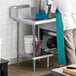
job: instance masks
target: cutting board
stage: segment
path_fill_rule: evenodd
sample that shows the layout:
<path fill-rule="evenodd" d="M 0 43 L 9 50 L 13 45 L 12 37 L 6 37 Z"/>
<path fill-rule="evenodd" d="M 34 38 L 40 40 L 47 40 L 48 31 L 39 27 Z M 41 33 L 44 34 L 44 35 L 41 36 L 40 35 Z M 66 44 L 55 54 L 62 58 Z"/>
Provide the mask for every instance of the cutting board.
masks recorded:
<path fill-rule="evenodd" d="M 65 66 L 63 69 L 63 72 L 69 74 L 71 76 L 76 76 L 76 69 L 67 69 Z M 76 67 L 76 65 L 72 65 L 72 67 Z"/>

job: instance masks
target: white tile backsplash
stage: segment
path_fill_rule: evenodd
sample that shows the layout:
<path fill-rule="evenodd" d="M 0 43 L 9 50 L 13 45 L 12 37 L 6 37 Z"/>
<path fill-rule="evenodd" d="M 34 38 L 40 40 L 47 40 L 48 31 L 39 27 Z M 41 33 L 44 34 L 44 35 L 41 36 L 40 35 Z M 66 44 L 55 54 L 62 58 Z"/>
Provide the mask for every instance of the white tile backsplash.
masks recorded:
<path fill-rule="evenodd" d="M 23 5 L 21 4 L 25 5 L 23 4 L 28 4 L 32 6 L 37 5 L 35 6 L 39 5 L 34 3 L 38 1 L 36 0 L 2 0 L 0 3 L 0 38 L 4 39 L 3 40 L 1 52 L 2 56 L 2 58 L 6 59 L 10 61 L 10 63 L 13 62 L 9 59 L 13 59 L 17 57 L 17 29 L 16 22 L 9 18 L 9 7 L 13 5 Z M 30 34 L 30 32 L 29 28 L 30 29 L 28 26 L 26 30 L 26 28 L 23 27 L 25 26 L 21 27 L 21 29 L 24 29 L 20 32 L 23 33 L 20 37 L 21 38 L 25 37 L 22 35 L 26 35 L 26 31 L 27 33 Z M 20 41 L 22 45 L 21 46 L 21 50 L 23 46 L 23 41 L 24 40 Z M 27 32 L 28 30 L 29 30 L 29 32 Z"/>

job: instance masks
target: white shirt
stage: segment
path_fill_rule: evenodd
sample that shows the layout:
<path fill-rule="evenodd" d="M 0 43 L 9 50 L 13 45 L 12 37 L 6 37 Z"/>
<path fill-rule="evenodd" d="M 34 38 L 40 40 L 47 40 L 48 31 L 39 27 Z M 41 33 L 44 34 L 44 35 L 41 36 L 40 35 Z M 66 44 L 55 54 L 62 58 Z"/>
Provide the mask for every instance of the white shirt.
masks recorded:
<path fill-rule="evenodd" d="M 63 24 L 64 30 L 67 30 L 76 28 L 76 0 L 53 0 L 53 2 L 51 6 L 51 12 L 54 13 L 55 13 L 55 12 L 57 8 L 60 12 L 62 16 Z"/>

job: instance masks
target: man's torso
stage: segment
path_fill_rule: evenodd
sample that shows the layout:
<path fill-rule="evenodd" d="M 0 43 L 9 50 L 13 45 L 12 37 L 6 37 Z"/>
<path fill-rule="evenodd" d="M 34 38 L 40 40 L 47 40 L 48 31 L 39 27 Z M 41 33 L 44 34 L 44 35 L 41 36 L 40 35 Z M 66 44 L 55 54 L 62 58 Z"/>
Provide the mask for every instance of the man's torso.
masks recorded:
<path fill-rule="evenodd" d="M 76 28 L 76 0 L 57 0 L 57 5 L 58 9 L 61 13 L 64 27 L 64 30 L 67 30 Z"/>

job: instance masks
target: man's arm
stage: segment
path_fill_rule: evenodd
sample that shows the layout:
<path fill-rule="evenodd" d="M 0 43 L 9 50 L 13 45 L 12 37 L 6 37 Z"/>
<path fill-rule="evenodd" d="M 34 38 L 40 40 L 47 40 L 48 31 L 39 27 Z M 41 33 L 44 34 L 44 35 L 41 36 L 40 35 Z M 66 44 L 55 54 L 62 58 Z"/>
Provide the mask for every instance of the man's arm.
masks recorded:
<path fill-rule="evenodd" d="M 51 5 L 50 16 L 51 19 L 55 14 L 57 7 L 57 0 L 53 0 L 52 4 Z"/>

